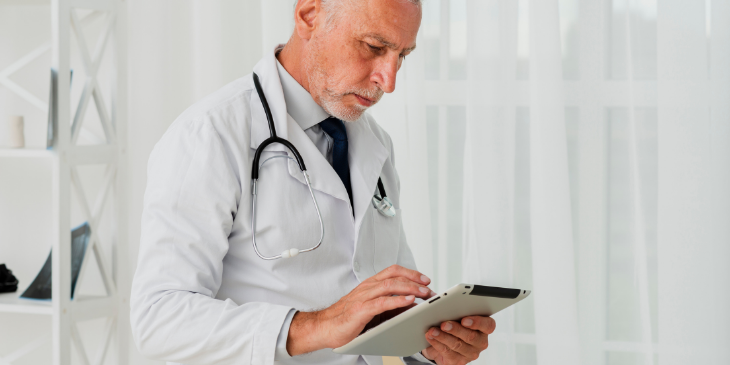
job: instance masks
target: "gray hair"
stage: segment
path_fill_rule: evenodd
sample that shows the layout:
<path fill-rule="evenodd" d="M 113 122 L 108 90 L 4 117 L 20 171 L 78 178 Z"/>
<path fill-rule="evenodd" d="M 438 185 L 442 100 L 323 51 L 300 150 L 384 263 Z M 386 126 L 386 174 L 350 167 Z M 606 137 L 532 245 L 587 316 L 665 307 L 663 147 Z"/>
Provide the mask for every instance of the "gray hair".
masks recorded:
<path fill-rule="evenodd" d="M 321 0 L 322 8 L 326 14 L 326 19 L 325 23 L 327 28 L 330 28 L 334 26 L 336 22 L 335 21 L 342 12 L 349 7 L 350 7 L 358 0 Z M 422 0 L 394 0 L 399 1 L 407 2 L 420 7 L 422 4 Z"/>

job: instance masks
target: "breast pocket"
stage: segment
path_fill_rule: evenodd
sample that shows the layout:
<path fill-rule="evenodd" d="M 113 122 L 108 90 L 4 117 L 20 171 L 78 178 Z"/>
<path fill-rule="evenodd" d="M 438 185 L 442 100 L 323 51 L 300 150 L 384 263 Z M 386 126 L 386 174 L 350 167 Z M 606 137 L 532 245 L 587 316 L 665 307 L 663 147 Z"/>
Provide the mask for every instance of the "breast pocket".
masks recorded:
<path fill-rule="evenodd" d="M 379 213 L 377 209 L 371 205 L 369 211 L 372 220 L 371 231 L 372 238 L 374 242 L 374 260 L 373 265 L 376 273 L 381 271 L 386 268 L 397 263 L 401 229 L 401 210 L 397 208 L 395 217 L 387 217 Z"/>

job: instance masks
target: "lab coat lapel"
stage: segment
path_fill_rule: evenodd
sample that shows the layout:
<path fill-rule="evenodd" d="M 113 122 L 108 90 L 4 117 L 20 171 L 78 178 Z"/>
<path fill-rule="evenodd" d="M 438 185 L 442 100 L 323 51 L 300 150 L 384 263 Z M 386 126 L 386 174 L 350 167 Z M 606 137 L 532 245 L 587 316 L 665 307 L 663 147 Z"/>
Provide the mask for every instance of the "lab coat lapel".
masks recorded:
<path fill-rule="evenodd" d="M 355 216 L 355 226 L 358 231 L 364 217 L 370 204 L 372 204 L 372 199 L 384 163 L 390 155 L 390 152 L 375 135 L 371 129 L 365 115 L 359 121 L 345 123 L 347 130 L 349 146 L 349 161 Z"/>
<path fill-rule="evenodd" d="M 281 83 L 276 65 L 275 52 L 272 51 L 266 56 L 254 67 L 254 71 L 258 76 L 265 96 L 269 104 L 278 137 L 286 139 L 293 144 L 303 158 L 306 168 L 310 176 L 310 182 L 313 189 L 323 192 L 348 203 L 349 199 L 344 186 L 335 171 L 321 153 L 307 136 L 296 121 L 288 115 Z M 270 137 L 270 133 L 264 110 L 258 95 L 255 89 L 250 95 L 251 117 L 251 148 L 256 149 L 265 140 Z M 288 164 L 289 174 L 303 184 L 307 184 L 296 162 L 289 159 Z M 292 153 L 285 147 L 277 143 L 266 146 L 266 151 L 282 151 L 293 157 Z"/>
<path fill-rule="evenodd" d="M 292 144 L 296 147 L 304 160 L 310 178 L 310 182 L 313 189 L 323 192 L 343 201 L 349 204 L 349 198 L 346 190 L 341 180 L 333 168 L 294 119 L 289 116 L 289 124 L 290 128 L 289 139 Z M 295 161 L 289 160 L 289 174 L 301 182 L 306 183 Z"/>

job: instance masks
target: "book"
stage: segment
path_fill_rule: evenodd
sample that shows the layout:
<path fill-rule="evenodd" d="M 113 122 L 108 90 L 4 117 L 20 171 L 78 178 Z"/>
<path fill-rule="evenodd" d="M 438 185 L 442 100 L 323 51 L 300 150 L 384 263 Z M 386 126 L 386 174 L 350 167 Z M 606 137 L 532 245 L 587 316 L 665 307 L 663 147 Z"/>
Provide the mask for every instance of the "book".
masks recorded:
<path fill-rule="evenodd" d="M 49 96 L 48 113 L 47 143 L 46 149 L 53 149 L 56 143 L 58 135 L 58 116 L 57 112 L 58 108 L 58 98 L 56 94 L 56 91 L 58 83 L 58 74 L 57 69 L 51 68 L 51 80 Z M 69 88 L 71 84 L 73 77 L 73 70 L 70 70 Z"/>
<path fill-rule="evenodd" d="M 76 285 L 81 269 L 91 233 L 90 227 L 87 222 L 73 229 L 71 235 L 71 273 L 72 277 L 71 288 L 71 299 L 73 299 Z M 20 297 L 25 299 L 44 300 L 51 300 L 52 296 L 52 249 L 45 263 L 33 281 Z"/>

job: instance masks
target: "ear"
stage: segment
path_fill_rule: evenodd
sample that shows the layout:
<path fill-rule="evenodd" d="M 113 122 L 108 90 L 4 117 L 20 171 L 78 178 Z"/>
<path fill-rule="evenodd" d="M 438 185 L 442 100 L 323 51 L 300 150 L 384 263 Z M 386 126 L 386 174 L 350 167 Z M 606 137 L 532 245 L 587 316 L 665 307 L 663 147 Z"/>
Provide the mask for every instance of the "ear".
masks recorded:
<path fill-rule="evenodd" d="M 321 9 L 321 0 L 299 0 L 295 8 L 294 20 L 295 24 L 295 31 L 301 39 L 306 40 L 311 39 L 313 33 L 316 28 L 319 27 L 325 16 Z"/>

